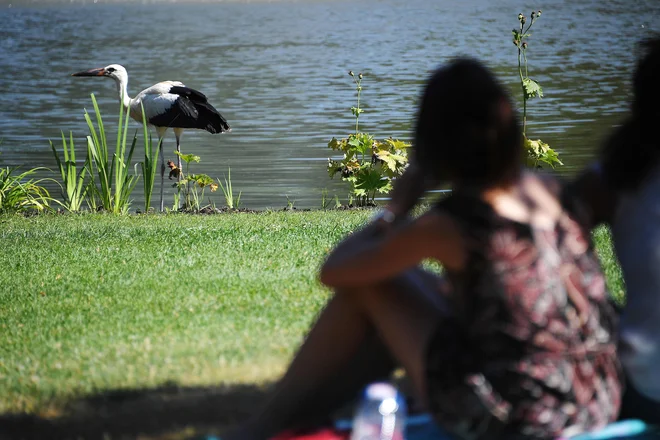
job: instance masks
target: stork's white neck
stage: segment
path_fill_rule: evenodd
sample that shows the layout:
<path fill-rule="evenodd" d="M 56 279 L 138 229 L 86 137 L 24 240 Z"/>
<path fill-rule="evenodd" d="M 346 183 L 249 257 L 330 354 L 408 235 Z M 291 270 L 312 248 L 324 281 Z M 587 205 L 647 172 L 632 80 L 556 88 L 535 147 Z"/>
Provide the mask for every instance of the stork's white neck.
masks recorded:
<path fill-rule="evenodd" d="M 123 76 L 119 78 L 114 78 L 118 92 L 120 101 L 126 111 L 129 108 L 132 100 L 128 95 L 127 88 L 128 79 Z"/>

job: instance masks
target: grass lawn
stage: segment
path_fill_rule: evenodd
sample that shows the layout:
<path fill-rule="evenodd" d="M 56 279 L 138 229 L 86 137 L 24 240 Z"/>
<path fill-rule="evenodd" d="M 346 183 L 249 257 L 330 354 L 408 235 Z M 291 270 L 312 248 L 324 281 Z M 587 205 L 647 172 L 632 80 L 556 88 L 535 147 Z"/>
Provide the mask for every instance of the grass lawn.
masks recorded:
<path fill-rule="evenodd" d="M 131 413 L 147 426 L 165 426 L 171 408 L 189 408 L 191 417 L 216 417 L 214 404 L 230 396 L 247 399 L 259 395 L 258 384 L 268 383 L 280 373 L 330 293 L 316 282 L 316 270 L 331 245 L 369 219 L 370 211 L 314 211 L 216 215 L 158 215 L 117 217 L 105 215 L 0 216 L 0 406 L 0 426 L 45 423 L 74 413 L 81 398 L 95 409 L 94 422 L 113 399 L 121 401 L 119 414 Z M 623 294 L 621 275 L 611 250 L 608 231 L 601 229 L 594 234 L 612 292 L 620 298 Z M 124 397 L 141 399 L 142 413 Z M 109 415 L 105 425 L 120 426 Z"/>

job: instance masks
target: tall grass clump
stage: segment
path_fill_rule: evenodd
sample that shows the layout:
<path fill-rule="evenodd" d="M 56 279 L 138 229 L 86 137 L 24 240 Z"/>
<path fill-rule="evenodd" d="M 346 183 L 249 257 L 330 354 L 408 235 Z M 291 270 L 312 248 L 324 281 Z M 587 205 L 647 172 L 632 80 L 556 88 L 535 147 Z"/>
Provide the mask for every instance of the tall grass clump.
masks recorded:
<path fill-rule="evenodd" d="M 59 203 L 66 209 L 71 212 L 76 212 L 80 211 L 82 204 L 85 199 L 89 185 L 85 185 L 85 179 L 89 168 L 89 155 L 80 171 L 77 167 L 73 136 L 70 132 L 68 143 L 63 132 L 62 134 L 63 157 L 62 161 L 52 141 L 49 141 L 54 156 L 56 160 L 62 183 L 57 182 L 60 187 L 63 202 Z"/>
<path fill-rule="evenodd" d="M 32 210 L 43 211 L 50 208 L 49 202 L 53 200 L 46 188 L 39 184 L 46 179 L 41 179 L 27 178 L 43 168 L 40 167 L 31 169 L 18 174 L 14 173 L 20 168 L 16 167 L 5 167 L 0 169 L 0 214 L 6 213 L 23 212 Z"/>
<path fill-rule="evenodd" d="M 242 191 L 239 192 L 238 196 L 234 196 L 233 188 L 231 178 L 231 170 L 232 169 L 228 168 L 228 177 L 224 177 L 224 185 L 218 177 L 217 181 L 223 193 L 225 200 L 226 206 L 230 209 L 239 208 Z"/>
<path fill-rule="evenodd" d="M 99 207 L 106 211 L 118 214 L 126 214 L 130 206 L 130 196 L 137 183 L 138 176 L 129 174 L 129 167 L 137 141 L 137 132 L 133 139 L 127 153 L 127 128 L 129 117 L 129 111 L 124 116 L 124 108 L 120 104 L 116 145 L 115 151 L 110 161 L 108 142 L 100 111 L 94 94 L 91 94 L 98 130 L 94 125 L 89 114 L 85 109 L 85 118 L 91 134 L 87 137 L 88 156 L 92 158 L 90 169 L 93 183 L 91 188 L 94 193 L 91 198 L 99 198 Z M 145 138 L 145 151 L 149 149 L 148 138 Z"/>

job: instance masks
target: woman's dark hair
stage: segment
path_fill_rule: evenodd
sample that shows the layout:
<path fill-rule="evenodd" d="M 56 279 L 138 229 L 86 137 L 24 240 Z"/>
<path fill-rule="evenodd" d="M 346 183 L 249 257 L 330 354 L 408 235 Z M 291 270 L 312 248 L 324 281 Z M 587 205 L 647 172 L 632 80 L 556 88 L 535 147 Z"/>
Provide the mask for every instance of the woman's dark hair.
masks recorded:
<path fill-rule="evenodd" d="M 484 185 L 507 183 L 519 175 L 522 156 L 522 135 L 516 114 L 506 91 L 484 65 L 473 59 L 459 58 L 438 69 L 431 77 L 422 96 L 417 118 L 413 156 L 426 176 L 437 183 L 449 181 L 453 183 Z"/>
<path fill-rule="evenodd" d="M 614 131 L 605 142 L 602 151 L 602 161 L 605 180 L 613 190 L 635 190 L 660 161 L 660 142 L 657 135 L 656 127 L 660 121 L 660 35 L 640 43 L 643 53 L 636 67 L 633 77 L 633 99 L 631 113 L 626 119 L 623 124 Z"/>

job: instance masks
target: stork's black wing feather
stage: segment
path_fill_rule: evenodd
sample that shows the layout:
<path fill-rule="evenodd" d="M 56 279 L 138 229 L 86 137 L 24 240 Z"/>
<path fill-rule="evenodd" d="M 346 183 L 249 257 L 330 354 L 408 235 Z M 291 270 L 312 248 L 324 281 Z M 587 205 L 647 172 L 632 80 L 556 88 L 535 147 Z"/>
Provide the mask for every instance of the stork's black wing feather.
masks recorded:
<path fill-rule="evenodd" d="M 194 89 L 183 86 L 171 86 L 169 93 L 187 97 L 190 101 L 198 103 L 208 103 L 207 97 L 202 93 Z"/>
<path fill-rule="evenodd" d="M 181 86 L 172 86 L 169 91 L 170 94 L 178 95 L 172 106 L 165 112 L 150 118 L 149 122 L 156 126 L 162 126 L 178 128 L 192 128 L 203 129 L 212 133 L 221 133 L 231 131 L 231 129 L 225 118 L 209 103 L 205 95 L 197 90 Z"/>

